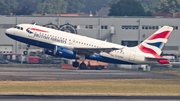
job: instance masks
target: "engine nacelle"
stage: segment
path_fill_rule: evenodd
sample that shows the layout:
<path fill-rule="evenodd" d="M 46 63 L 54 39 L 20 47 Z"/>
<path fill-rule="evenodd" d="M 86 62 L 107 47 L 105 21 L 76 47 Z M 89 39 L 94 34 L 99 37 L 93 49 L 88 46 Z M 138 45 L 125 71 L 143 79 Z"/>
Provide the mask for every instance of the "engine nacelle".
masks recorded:
<path fill-rule="evenodd" d="M 55 56 L 54 54 L 54 50 L 52 49 L 44 49 L 44 53 L 48 55 Z"/>
<path fill-rule="evenodd" d="M 73 51 L 67 48 L 58 46 L 54 46 L 56 47 L 53 49 L 45 49 L 45 54 L 51 55 L 54 56 L 62 57 L 70 59 L 76 59 L 77 57 L 76 53 Z"/>

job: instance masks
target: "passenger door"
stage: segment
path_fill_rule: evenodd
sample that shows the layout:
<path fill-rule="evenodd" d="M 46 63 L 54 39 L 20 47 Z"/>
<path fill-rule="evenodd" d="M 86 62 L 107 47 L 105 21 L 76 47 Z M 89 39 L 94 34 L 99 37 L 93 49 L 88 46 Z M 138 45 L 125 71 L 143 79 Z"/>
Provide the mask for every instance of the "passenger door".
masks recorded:
<path fill-rule="evenodd" d="M 134 61 L 135 59 L 136 51 L 134 50 L 130 50 L 130 54 L 129 59 L 130 61 Z"/>

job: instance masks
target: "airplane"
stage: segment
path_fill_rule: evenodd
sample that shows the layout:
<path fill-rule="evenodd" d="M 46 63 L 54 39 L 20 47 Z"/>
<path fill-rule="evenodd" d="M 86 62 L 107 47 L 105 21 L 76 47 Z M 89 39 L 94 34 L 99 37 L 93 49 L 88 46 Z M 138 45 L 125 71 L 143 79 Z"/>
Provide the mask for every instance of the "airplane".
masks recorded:
<path fill-rule="evenodd" d="M 87 68 L 86 64 L 84 62 L 80 63 L 79 64 L 78 60 L 82 60 L 83 61 L 86 59 L 95 60 L 109 63 L 120 64 L 129 64 L 133 65 L 144 64 L 169 64 L 169 60 L 161 56 L 162 51 L 163 47 L 168 40 L 173 30 L 173 27 L 169 26 L 164 26 L 158 30 L 153 34 L 141 43 L 139 45 L 132 47 L 123 46 L 118 44 L 113 43 L 92 38 L 84 36 L 74 34 L 54 29 L 44 27 L 39 25 L 33 24 L 19 24 L 15 26 L 6 30 L 5 34 L 9 37 L 20 42 L 27 44 L 27 46 L 26 51 L 23 51 L 23 54 L 27 56 L 30 45 L 32 45 L 44 48 L 44 50 L 45 54 L 52 55 L 52 56 L 61 57 L 69 59 L 75 59 L 75 60 L 72 64 L 73 67 L 79 67 L 79 69 L 83 69 Z"/>

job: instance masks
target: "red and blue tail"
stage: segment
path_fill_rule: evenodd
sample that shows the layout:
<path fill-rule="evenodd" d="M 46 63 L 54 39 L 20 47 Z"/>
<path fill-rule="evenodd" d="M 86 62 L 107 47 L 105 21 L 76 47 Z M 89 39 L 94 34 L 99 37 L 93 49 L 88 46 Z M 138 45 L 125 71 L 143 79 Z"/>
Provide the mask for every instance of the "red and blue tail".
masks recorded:
<path fill-rule="evenodd" d="M 160 55 L 162 52 L 162 50 L 164 46 L 167 42 L 169 38 L 172 31 L 173 31 L 173 27 L 168 26 L 164 26 L 161 28 L 153 34 L 148 38 L 142 42 L 142 43 L 138 45 L 138 47 L 140 50 L 141 51 L 144 53 L 150 54 L 154 56 L 154 58 L 156 58 L 160 57 Z"/>

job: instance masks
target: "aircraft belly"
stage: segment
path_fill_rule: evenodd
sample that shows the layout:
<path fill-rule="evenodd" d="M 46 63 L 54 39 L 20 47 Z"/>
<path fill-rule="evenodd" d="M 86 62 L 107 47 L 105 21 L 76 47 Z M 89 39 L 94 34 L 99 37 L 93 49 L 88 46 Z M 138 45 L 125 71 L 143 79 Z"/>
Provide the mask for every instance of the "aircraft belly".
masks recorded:
<path fill-rule="evenodd" d="M 103 58 L 103 62 L 106 62 L 120 64 L 136 64 L 133 62 L 128 61 L 128 58 L 127 57 L 123 55 L 124 56 L 112 55 L 106 53 L 102 53 L 99 55 Z"/>

